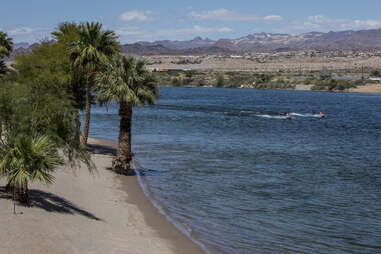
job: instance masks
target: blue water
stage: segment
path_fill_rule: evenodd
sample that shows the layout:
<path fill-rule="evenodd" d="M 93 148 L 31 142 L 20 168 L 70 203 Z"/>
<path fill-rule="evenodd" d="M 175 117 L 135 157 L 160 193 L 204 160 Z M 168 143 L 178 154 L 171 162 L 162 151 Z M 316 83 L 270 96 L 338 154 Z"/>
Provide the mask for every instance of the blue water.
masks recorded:
<path fill-rule="evenodd" d="M 156 106 L 134 108 L 133 129 L 133 147 L 136 161 L 145 169 L 143 178 L 158 201 L 165 206 L 171 217 L 181 222 L 192 235 L 202 241 L 212 253 L 381 253 L 381 96 L 364 94 L 230 89 L 196 88 L 160 88 L 161 97 Z M 116 106 L 111 106 L 108 112 L 102 107 L 93 110 L 90 136 L 117 139 L 119 122 Z M 321 119 L 316 116 L 317 111 L 323 111 L 328 117 Z M 284 112 L 290 112 L 293 120 L 285 120 Z"/>

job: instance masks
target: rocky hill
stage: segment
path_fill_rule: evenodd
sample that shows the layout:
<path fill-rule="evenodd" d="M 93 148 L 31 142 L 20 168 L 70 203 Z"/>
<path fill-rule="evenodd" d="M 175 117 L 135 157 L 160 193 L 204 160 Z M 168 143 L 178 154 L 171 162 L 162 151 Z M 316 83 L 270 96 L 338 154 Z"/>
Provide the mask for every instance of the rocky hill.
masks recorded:
<path fill-rule="evenodd" d="M 194 54 L 197 52 L 209 54 L 216 53 L 232 53 L 277 51 L 292 50 L 319 50 L 323 51 L 342 50 L 376 50 L 381 49 L 381 29 L 375 29 L 371 30 L 351 31 L 320 33 L 322 32 L 313 32 L 296 35 L 264 33 L 251 34 L 237 39 L 222 39 L 215 41 L 198 37 L 192 40 L 186 41 L 171 41 L 139 42 L 139 50 L 135 51 L 126 51 L 126 53 L 149 54 L 153 52 L 151 47 L 162 47 L 160 50 L 154 51 L 158 54 L 165 52 L 164 54 Z M 133 44 L 126 44 L 123 48 L 131 48 Z"/>
<path fill-rule="evenodd" d="M 216 41 L 199 37 L 186 41 L 178 41 L 164 40 L 152 42 L 145 42 L 143 41 L 131 44 L 126 44 L 122 46 L 122 52 L 126 54 L 145 55 L 192 55 L 215 54 L 233 54 L 249 52 L 285 51 L 300 50 L 318 50 L 322 51 L 343 50 L 381 50 L 381 29 L 375 29 L 371 30 L 347 31 L 322 33 L 320 32 L 313 32 L 296 35 L 284 34 L 260 33 L 252 34 L 236 39 L 221 39 Z M 32 49 L 35 45 L 28 46 L 26 43 L 17 43 L 13 55 L 23 54 Z"/>

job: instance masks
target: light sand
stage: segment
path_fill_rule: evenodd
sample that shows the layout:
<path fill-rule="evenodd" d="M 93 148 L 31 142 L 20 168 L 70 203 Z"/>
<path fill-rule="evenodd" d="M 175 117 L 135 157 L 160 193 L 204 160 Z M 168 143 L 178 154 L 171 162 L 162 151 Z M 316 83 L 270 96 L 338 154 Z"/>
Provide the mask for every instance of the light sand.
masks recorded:
<path fill-rule="evenodd" d="M 102 253 L 112 254 L 121 253 L 142 254 L 199 253 L 203 253 L 201 249 L 176 229 L 160 214 L 156 210 L 146 198 L 142 192 L 135 176 L 124 176 L 118 175 L 108 169 L 111 165 L 112 153 L 111 147 L 102 146 L 108 141 L 102 141 L 90 139 L 93 160 L 97 166 L 97 172 L 90 176 L 86 168 L 82 168 L 73 174 L 73 170 L 68 168 L 61 168 L 55 173 L 56 183 L 48 188 L 37 184 L 30 185 L 30 191 L 33 207 L 16 206 L 17 215 L 13 215 L 13 205 L 4 192 L 5 180 L 0 180 L 0 253 L 15 254 L 36 254 L 47 253 L 51 254 Z M 113 146 L 112 141 L 105 145 Z"/>
<path fill-rule="evenodd" d="M 348 91 L 352 92 L 367 93 L 381 93 L 381 84 L 367 84 L 363 86 L 359 86 L 356 88 L 351 89 Z"/>

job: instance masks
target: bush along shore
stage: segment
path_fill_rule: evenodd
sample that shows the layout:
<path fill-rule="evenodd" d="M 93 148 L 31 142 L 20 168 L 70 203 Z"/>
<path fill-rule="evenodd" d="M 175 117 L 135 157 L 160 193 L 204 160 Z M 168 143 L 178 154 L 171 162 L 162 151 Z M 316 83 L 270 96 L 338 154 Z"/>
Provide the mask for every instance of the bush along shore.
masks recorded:
<path fill-rule="evenodd" d="M 306 76 L 300 76 L 275 73 L 270 73 L 262 74 L 250 72 L 242 72 L 238 71 L 234 72 L 225 72 L 194 70 L 190 70 L 184 71 L 178 70 L 176 71 L 165 71 L 153 72 L 160 86 L 180 86 L 203 87 L 230 88 L 243 88 L 266 89 L 271 89 L 294 90 L 301 86 L 306 90 L 327 91 L 347 91 L 351 89 L 363 86 L 367 84 L 377 84 L 380 82 L 363 78 L 351 78 L 345 79 L 338 76 L 336 77 L 322 77 L 317 73 Z"/>

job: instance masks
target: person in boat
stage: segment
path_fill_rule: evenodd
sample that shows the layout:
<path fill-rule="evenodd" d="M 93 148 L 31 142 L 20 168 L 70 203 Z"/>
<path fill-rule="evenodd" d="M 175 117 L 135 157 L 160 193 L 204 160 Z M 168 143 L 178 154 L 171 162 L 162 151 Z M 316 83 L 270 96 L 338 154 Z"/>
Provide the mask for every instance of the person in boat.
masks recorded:
<path fill-rule="evenodd" d="M 327 116 L 326 115 L 319 111 L 318 113 L 319 117 L 323 118 Z"/>
<path fill-rule="evenodd" d="M 291 119 L 291 115 L 288 113 L 286 113 L 285 118 L 287 119 Z"/>

